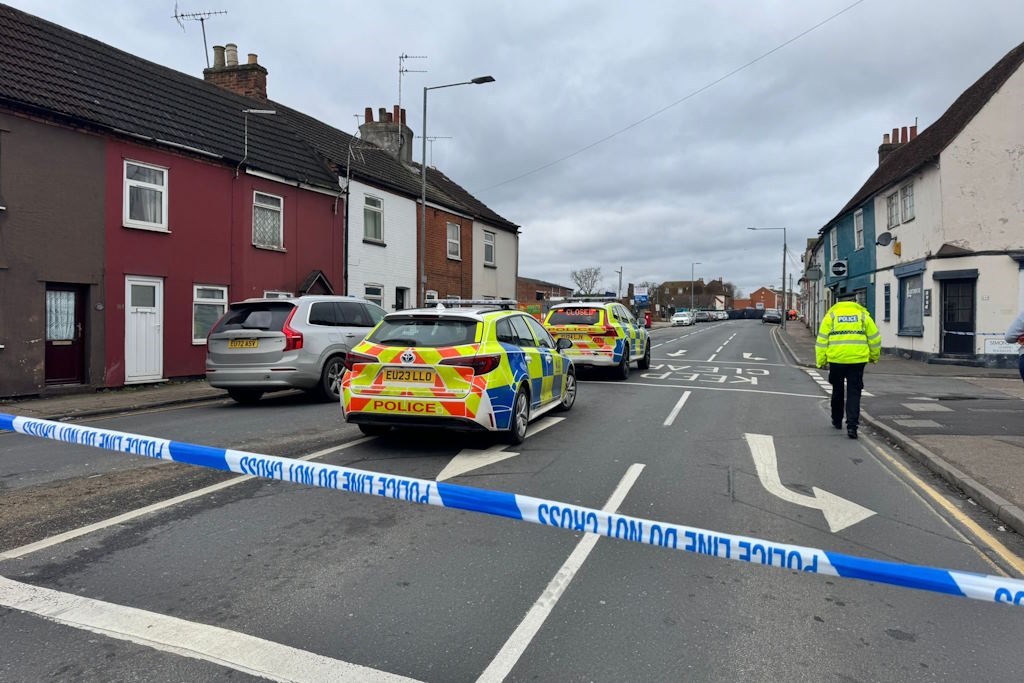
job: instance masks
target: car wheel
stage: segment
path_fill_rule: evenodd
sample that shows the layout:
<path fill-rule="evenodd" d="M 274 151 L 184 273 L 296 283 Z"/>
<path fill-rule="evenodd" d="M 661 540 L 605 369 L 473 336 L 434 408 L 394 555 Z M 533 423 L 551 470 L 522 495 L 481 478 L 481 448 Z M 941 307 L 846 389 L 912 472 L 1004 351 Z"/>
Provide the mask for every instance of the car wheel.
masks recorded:
<path fill-rule="evenodd" d="M 385 425 L 369 424 L 357 424 L 359 430 L 366 436 L 381 436 L 390 431 L 390 427 Z"/>
<path fill-rule="evenodd" d="M 650 367 L 651 357 L 651 351 L 650 340 L 648 340 L 645 351 L 644 355 L 638 363 L 638 369 L 642 370 L 646 370 Z"/>
<path fill-rule="evenodd" d="M 569 411 L 573 406 L 575 401 L 577 390 L 577 384 L 574 370 L 565 375 L 564 384 L 564 389 L 562 397 L 557 410 L 560 411 Z"/>
<path fill-rule="evenodd" d="M 616 378 L 624 379 L 628 379 L 630 372 L 630 366 L 629 349 L 627 345 L 623 352 L 621 360 L 615 371 Z"/>
<path fill-rule="evenodd" d="M 342 358 L 338 356 L 334 356 L 327 360 L 322 371 L 320 381 L 316 389 L 316 391 L 320 399 L 326 401 L 340 401 L 341 387 L 341 381 L 344 370 L 344 366 Z"/>
<path fill-rule="evenodd" d="M 529 399 L 528 395 L 524 389 L 520 387 L 517 391 L 513 403 L 512 412 L 507 433 L 507 439 L 511 444 L 516 445 L 521 444 L 524 440 L 526 436 L 527 427 L 529 420 Z"/>
<path fill-rule="evenodd" d="M 257 403 L 260 399 L 264 392 L 260 390 L 244 389 L 229 389 L 228 392 L 229 397 L 240 404 L 249 405 Z"/>

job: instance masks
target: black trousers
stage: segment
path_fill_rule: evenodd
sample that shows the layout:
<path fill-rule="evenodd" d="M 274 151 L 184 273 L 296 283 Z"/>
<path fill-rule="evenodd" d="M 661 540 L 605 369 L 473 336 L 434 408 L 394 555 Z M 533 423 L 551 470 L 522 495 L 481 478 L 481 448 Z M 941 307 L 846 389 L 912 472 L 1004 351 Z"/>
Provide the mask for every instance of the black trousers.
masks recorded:
<path fill-rule="evenodd" d="M 831 415 L 833 423 L 841 423 L 844 415 L 844 402 L 847 429 L 855 429 L 859 426 L 860 401 L 863 388 L 863 377 L 866 363 L 843 364 L 839 363 L 829 363 L 829 382 L 832 386 L 831 409 Z"/>
<path fill-rule="evenodd" d="M 1024 353 L 1019 355 L 1019 370 L 1022 380 L 1024 380 Z"/>

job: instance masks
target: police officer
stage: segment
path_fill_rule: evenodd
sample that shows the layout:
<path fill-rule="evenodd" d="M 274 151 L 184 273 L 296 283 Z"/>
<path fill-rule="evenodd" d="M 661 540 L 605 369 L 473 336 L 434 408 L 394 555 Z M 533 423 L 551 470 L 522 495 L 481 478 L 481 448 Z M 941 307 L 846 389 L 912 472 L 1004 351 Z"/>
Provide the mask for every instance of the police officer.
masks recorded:
<path fill-rule="evenodd" d="M 847 432 L 849 438 L 856 439 L 859 422 L 861 392 L 863 388 L 863 374 L 867 362 L 877 363 L 880 355 L 881 340 L 877 327 L 865 308 L 855 301 L 840 301 L 833 305 L 825 315 L 819 329 L 815 347 L 817 368 L 822 368 L 827 361 L 829 368 L 829 381 L 833 388 L 831 400 L 831 419 L 834 428 L 841 429 L 844 410 L 844 397 Z"/>

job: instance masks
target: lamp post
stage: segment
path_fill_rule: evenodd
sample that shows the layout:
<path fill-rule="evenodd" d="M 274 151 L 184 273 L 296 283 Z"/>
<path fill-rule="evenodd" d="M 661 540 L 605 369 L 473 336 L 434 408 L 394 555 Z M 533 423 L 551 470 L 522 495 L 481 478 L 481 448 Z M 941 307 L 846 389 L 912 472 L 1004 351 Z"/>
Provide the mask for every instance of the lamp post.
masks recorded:
<path fill-rule="evenodd" d="M 427 112 L 427 95 L 430 90 L 446 88 L 470 84 L 480 84 L 494 82 L 494 78 L 488 75 L 474 78 L 467 81 L 423 88 L 423 106 L 421 138 L 422 142 L 421 153 L 421 210 L 419 256 L 419 269 L 420 273 L 419 294 L 420 306 L 425 305 L 425 292 L 426 276 L 425 267 L 426 235 L 426 152 L 427 132 L 426 128 Z"/>
<path fill-rule="evenodd" d="M 787 250 L 786 227 L 748 227 L 748 230 L 783 230 L 784 242 L 782 264 L 782 281 L 781 286 L 784 302 L 784 310 L 781 311 L 781 325 L 784 329 L 788 315 L 788 304 L 786 292 L 786 264 Z"/>
<path fill-rule="evenodd" d="M 691 305 L 690 306 L 691 315 L 695 318 L 694 307 L 694 269 L 695 265 L 699 265 L 703 262 L 691 262 L 691 275 L 690 288 L 691 292 L 690 301 Z"/>

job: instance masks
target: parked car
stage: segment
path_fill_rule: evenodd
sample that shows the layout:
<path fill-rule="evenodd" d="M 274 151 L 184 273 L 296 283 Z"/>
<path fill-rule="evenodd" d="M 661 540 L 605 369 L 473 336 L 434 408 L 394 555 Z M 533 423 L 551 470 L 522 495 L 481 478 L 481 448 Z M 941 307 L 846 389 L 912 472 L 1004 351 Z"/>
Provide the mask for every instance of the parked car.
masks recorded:
<path fill-rule="evenodd" d="M 544 327 L 556 339 L 570 339 L 574 344 L 565 352 L 577 366 L 610 368 L 619 379 L 627 379 L 630 372 L 630 364 L 635 361 L 639 370 L 648 370 L 651 360 L 651 346 L 649 334 L 642 322 L 636 320 L 628 310 L 614 297 L 589 297 L 575 299 L 552 306 L 544 322 Z"/>
<path fill-rule="evenodd" d="M 346 356 L 385 315 L 385 311 L 374 303 L 351 296 L 308 295 L 295 298 L 250 299 L 230 304 L 226 313 L 213 327 L 207 338 L 206 379 L 211 386 L 226 389 L 230 397 L 240 403 L 255 403 L 265 392 L 294 388 L 306 390 L 325 400 L 340 401 L 340 382 Z"/>
<path fill-rule="evenodd" d="M 435 307 L 389 313 L 377 328 L 347 356 L 342 385 L 344 418 L 368 435 L 380 435 L 395 427 L 436 427 L 497 432 L 515 444 L 523 442 L 529 421 L 551 410 L 570 410 L 574 403 L 577 389 L 575 369 L 565 352 L 573 344 L 568 339 L 555 340 L 534 317 L 514 309 L 516 301 L 442 301 Z"/>
<path fill-rule="evenodd" d="M 712 320 L 711 313 L 710 311 L 700 310 L 695 312 L 695 322 L 707 322 Z"/>
<path fill-rule="evenodd" d="M 767 323 L 772 323 L 781 324 L 782 320 L 782 314 L 780 310 L 776 309 L 765 309 L 762 318 L 762 324 Z"/>
<path fill-rule="evenodd" d="M 694 317 L 691 311 L 679 311 L 674 313 L 671 319 L 671 326 L 689 326 L 694 324 Z"/>

